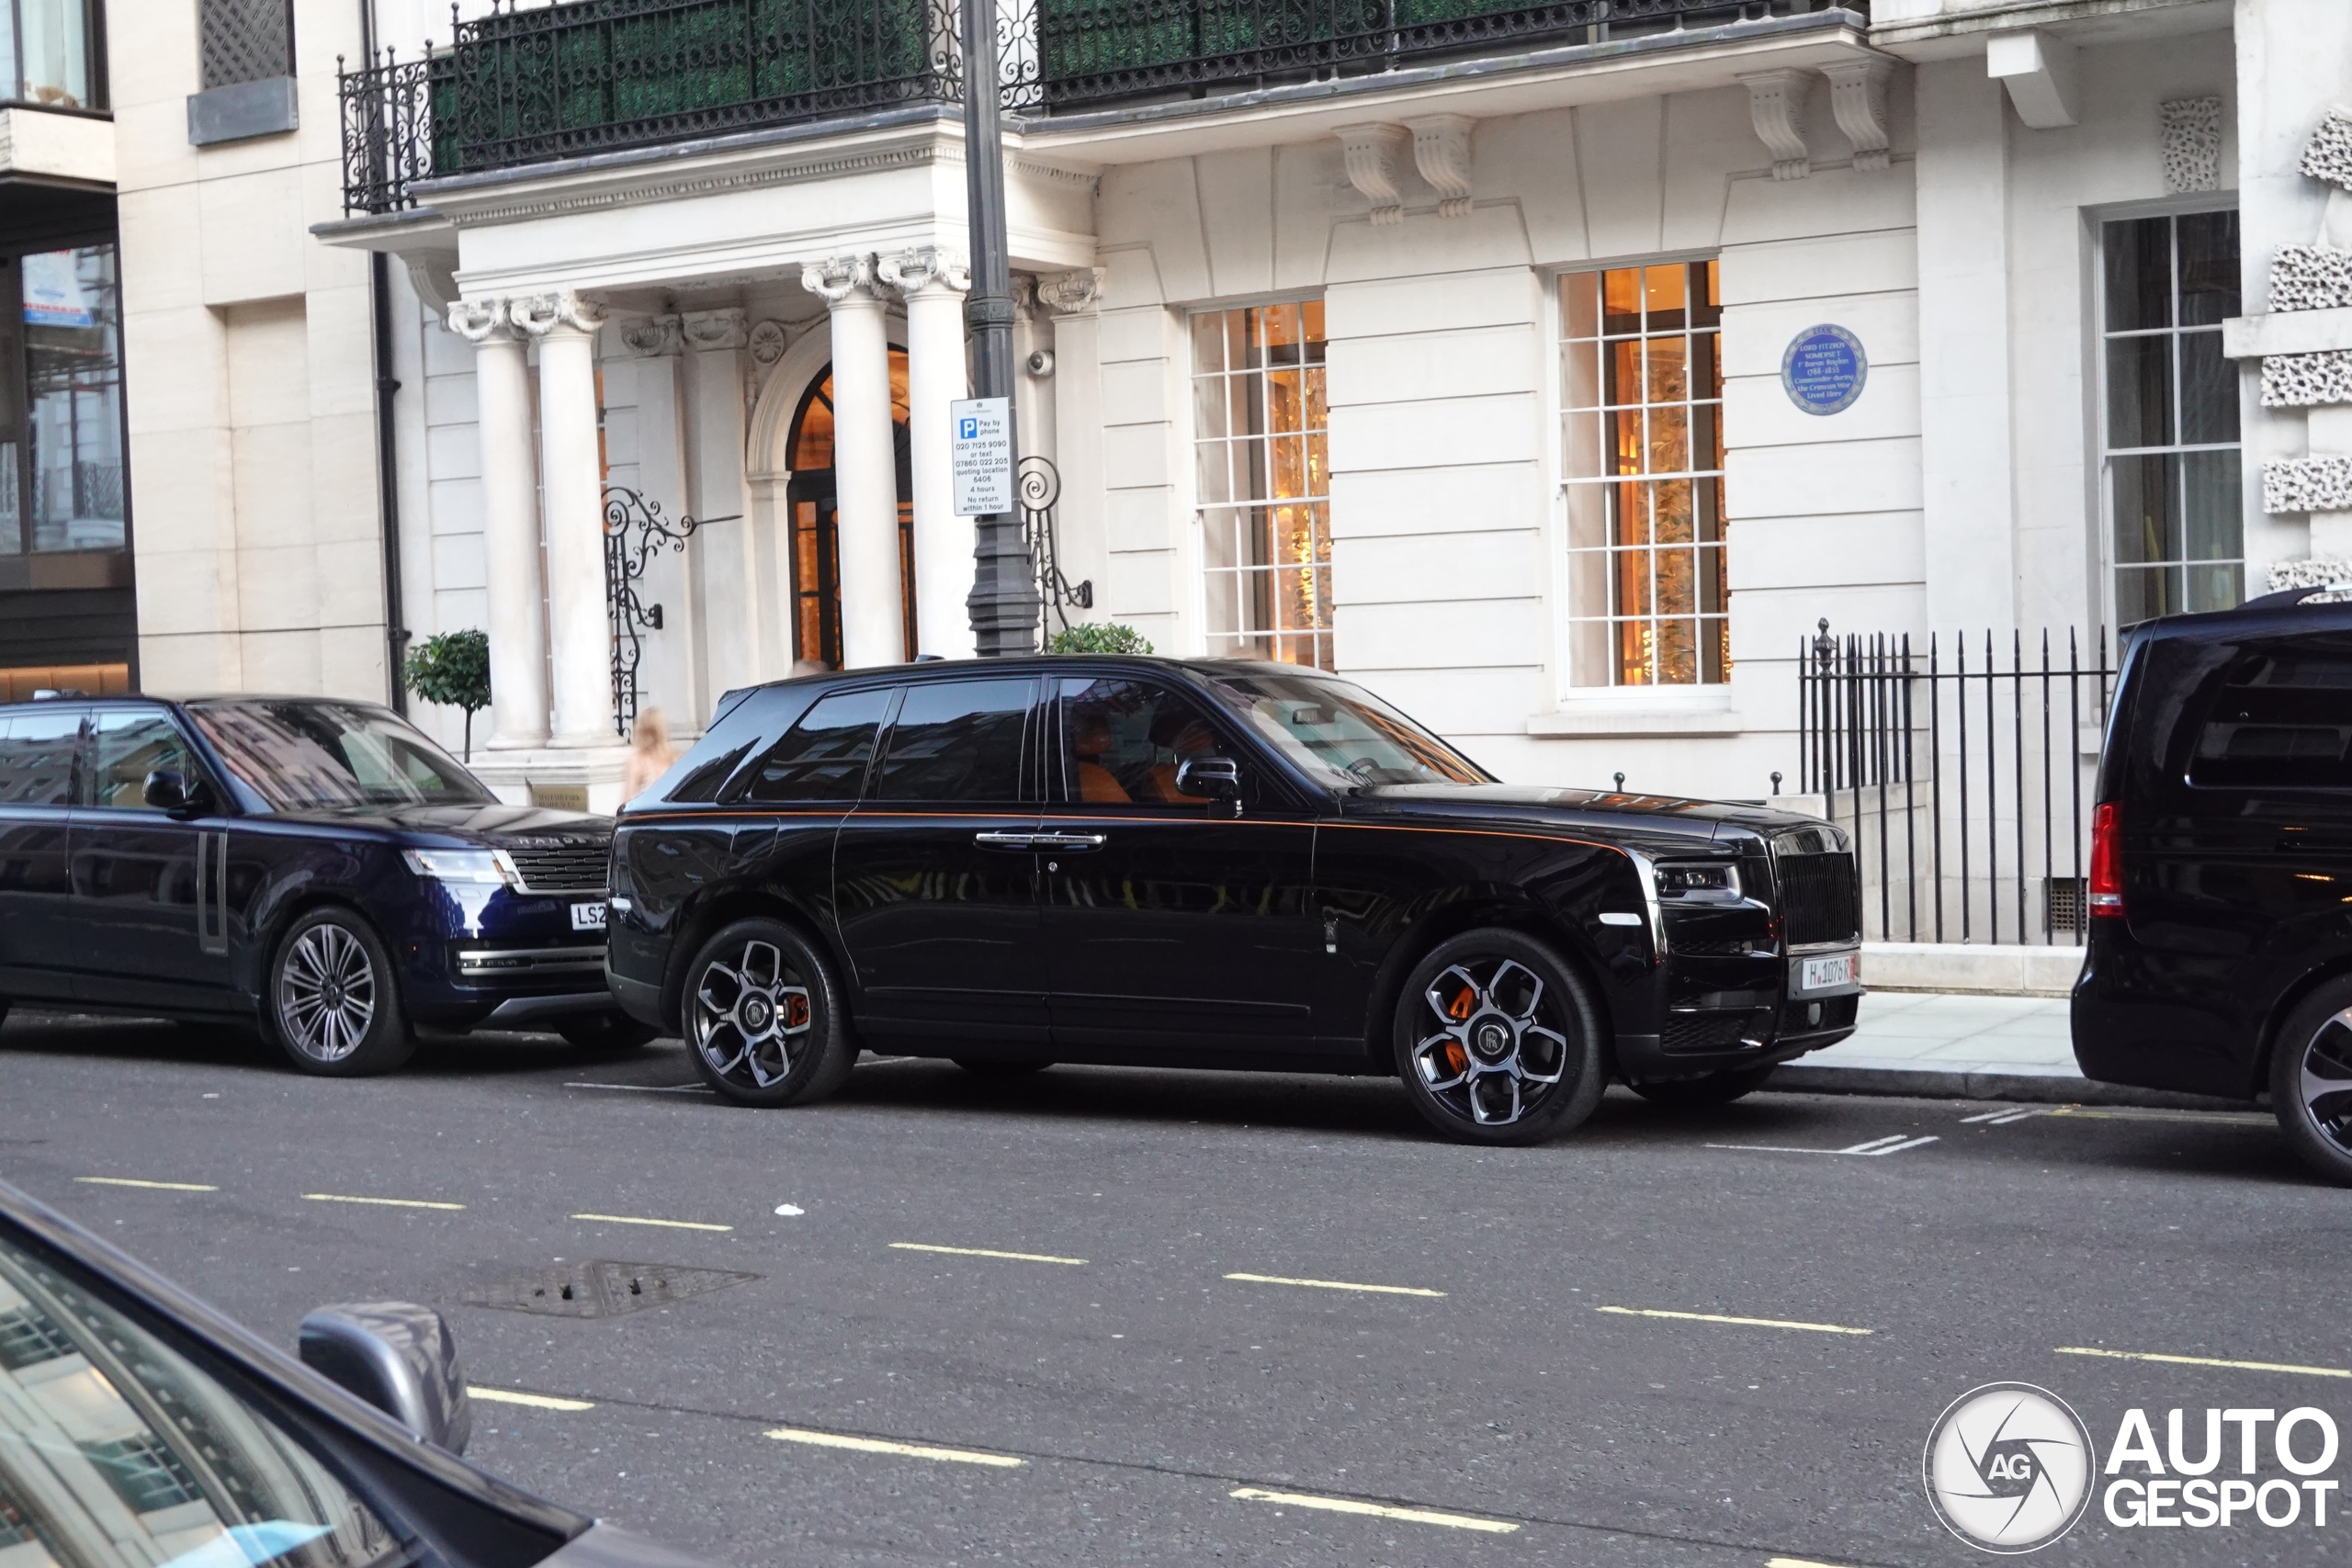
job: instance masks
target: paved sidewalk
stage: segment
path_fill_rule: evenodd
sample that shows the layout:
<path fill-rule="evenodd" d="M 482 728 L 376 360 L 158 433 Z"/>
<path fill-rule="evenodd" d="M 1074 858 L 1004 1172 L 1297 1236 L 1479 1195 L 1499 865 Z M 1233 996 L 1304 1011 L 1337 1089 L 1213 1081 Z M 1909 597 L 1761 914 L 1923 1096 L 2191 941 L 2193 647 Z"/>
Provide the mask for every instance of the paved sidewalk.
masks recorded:
<path fill-rule="evenodd" d="M 2213 1105 L 2223 1101 L 2092 1083 L 2081 1077 L 2071 1046 L 2068 1000 L 2059 998 L 1874 991 L 1862 998 L 1857 1033 L 1837 1045 L 1779 1067 L 1770 1087 L 1791 1090 L 1909 1095 L 2091 1104 Z"/>

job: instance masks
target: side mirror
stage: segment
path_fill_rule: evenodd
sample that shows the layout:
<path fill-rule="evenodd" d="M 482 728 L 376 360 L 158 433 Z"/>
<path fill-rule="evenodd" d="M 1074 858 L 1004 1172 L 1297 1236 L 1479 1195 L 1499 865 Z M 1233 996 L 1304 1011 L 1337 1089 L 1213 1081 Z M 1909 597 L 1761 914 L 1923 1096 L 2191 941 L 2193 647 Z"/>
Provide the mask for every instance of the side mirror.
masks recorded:
<path fill-rule="evenodd" d="M 163 769 L 149 773 L 142 784 L 142 800 L 146 806 L 175 815 L 193 812 L 200 804 L 202 790 L 176 770 Z"/>
<path fill-rule="evenodd" d="M 311 1313 L 300 1322 L 299 1359 L 334 1382 L 392 1416 L 422 1438 L 454 1454 L 462 1454 L 471 1436 L 470 1404 L 452 1332 L 439 1313 L 428 1307 L 401 1302 L 327 1305 Z"/>
<path fill-rule="evenodd" d="M 1213 756 L 1198 756 L 1183 761 L 1178 769 L 1176 786 L 1180 794 L 1225 800 L 1238 800 L 1240 796 L 1240 780 L 1238 763 L 1229 759 Z"/>

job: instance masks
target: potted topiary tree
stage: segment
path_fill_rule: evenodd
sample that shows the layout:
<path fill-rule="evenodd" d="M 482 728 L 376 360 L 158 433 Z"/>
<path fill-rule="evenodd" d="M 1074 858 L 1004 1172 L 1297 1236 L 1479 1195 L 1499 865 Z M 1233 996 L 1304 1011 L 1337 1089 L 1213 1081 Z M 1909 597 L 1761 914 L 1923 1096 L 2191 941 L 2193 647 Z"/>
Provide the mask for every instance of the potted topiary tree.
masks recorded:
<path fill-rule="evenodd" d="M 402 668 L 405 688 L 425 701 L 460 708 L 464 714 L 464 760 L 470 761 L 470 728 L 472 714 L 491 703 L 491 689 L 487 634 L 478 628 L 440 634 L 424 640 L 411 650 Z"/>

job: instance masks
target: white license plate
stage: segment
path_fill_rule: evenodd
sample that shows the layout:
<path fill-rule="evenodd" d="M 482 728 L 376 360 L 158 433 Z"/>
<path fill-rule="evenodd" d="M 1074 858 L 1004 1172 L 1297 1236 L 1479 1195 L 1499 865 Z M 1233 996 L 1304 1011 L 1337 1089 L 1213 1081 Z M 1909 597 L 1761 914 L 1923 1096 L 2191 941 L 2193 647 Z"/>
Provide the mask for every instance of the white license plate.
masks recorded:
<path fill-rule="evenodd" d="M 607 906 L 604 902 L 573 904 L 570 909 L 571 930 L 582 931 L 605 931 L 607 924 Z"/>
<path fill-rule="evenodd" d="M 1800 987 L 1804 992 L 1851 985 L 1854 979 L 1854 956 L 1851 953 L 1802 960 Z"/>

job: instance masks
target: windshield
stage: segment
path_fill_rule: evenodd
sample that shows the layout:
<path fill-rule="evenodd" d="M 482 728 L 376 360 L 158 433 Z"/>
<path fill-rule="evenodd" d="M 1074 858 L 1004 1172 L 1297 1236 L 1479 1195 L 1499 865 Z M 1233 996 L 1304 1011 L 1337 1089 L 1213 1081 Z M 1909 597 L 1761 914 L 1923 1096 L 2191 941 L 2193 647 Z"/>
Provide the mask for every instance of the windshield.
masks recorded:
<path fill-rule="evenodd" d="M 462 767 L 421 733 L 386 711 L 318 700 L 207 705 L 191 709 L 192 717 L 232 770 L 275 810 L 289 811 L 356 806 L 495 804 L 495 798 Z"/>
<path fill-rule="evenodd" d="M 1217 676 L 1215 682 L 1262 736 L 1311 774 L 1340 786 L 1416 784 L 1474 784 L 1489 782 L 1488 775 L 1445 743 L 1359 687 L 1326 678 L 1255 673 Z"/>

